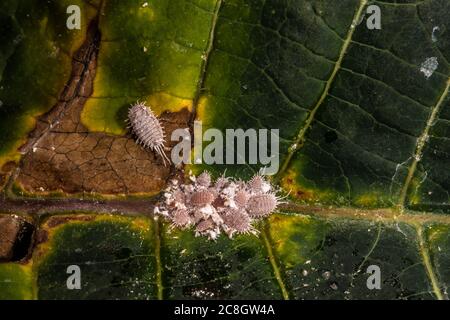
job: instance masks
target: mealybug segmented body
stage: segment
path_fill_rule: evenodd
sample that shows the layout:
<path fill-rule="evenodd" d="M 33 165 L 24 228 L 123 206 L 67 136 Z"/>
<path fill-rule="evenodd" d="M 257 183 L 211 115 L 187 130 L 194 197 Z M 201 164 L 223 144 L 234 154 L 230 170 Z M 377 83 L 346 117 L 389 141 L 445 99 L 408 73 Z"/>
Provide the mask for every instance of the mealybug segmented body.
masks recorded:
<path fill-rule="evenodd" d="M 132 106 L 128 112 L 128 119 L 131 130 L 137 138 L 137 142 L 147 148 L 149 148 L 154 151 L 160 156 L 161 156 L 165 166 L 166 160 L 170 163 L 170 161 L 164 152 L 164 131 L 157 117 L 153 114 L 152 110 L 145 105 L 145 103 L 138 102 Z"/>

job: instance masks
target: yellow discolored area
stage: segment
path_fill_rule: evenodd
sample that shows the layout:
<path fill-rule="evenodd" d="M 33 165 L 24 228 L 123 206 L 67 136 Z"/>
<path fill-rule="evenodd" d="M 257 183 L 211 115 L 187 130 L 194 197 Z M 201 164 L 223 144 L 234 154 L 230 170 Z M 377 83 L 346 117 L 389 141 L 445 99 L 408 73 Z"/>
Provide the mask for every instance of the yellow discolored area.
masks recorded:
<path fill-rule="evenodd" d="M 115 215 L 100 215 L 81 214 L 77 215 L 61 215 L 53 216 L 48 219 L 43 223 L 42 228 L 47 231 L 50 239 L 60 228 L 63 228 L 70 224 L 81 224 L 99 222 L 126 223 L 135 228 L 137 232 L 145 233 L 150 231 L 151 227 L 150 220 L 143 217 L 131 217 Z"/>
<path fill-rule="evenodd" d="M 203 76 L 202 68 L 206 60 L 205 54 L 209 41 L 213 12 L 215 1 L 202 2 L 177 0 L 172 2 L 141 2 L 137 1 L 127 2 L 109 2 L 105 4 L 105 18 L 100 18 L 100 28 L 102 35 L 93 93 L 84 107 L 81 118 L 83 124 L 91 131 L 99 131 L 119 135 L 125 132 L 127 113 L 129 106 L 137 101 L 145 101 L 157 115 L 165 111 L 176 112 L 184 108 L 192 111 L 194 101 L 199 94 L 199 85 Z"/>
<path fill-rule="evenodd" d="M 423 181 L 423 178 L 415 177 L 410 181 L 408 200 L 410 205 L 416 205 L 422 203 L 422 200 L 418 192 L 420 185 Z"/>
<path fill-rule="evenodd" d="M 157 93 L 145 98 L 139 99 L 117 98 L 99 98 L 101 99 L 92 98 L 88 100 L 81 114 L 81 120 L 84 125 L 88 127 L 90 131 L 104 132 L 117 135 L 123 135 L 126 131 L 126 122 L 128 110 L 132 104 L 138 101 L 146 103 L 156 115 L 160 115 L 163 111 L 178 112 L 185 108 L 192 111 L 192 100 L 180 98 L 164 93 Z"/>
<path fill-rule="evenodd" d="M 31 300 L 36 298 L 36 293 L 31 262 L 26 264 L 12 263 L 6 263 L 0 264 L 0 300 Z"/>
<path fill-rule="evenodd" d="M 203 125 L 207 126 L 211 119 L 208 116 L 208 115 L 209 99 L 207 96 L 201 96 L 198 101 L 198 103 L 196 107 L 196 111 L 197 121 L 202 121 Z"/>
<path fill-rule="evenodd" d="M 97 8 L 80 0 L 64 0 L 55 2 L 26 2 L 8 1 L 4 2 L 5 10 L 9 7 L 10 13 L 13 18 L 11 24 L 6 27 L 11 29 L 6 39 L 2 40 L 8 49 L 6 54 L 0 57 L 0 66 L 4 67 L 0 72 L 0 126 L 3 130 L 0 139 L 0 169 L 7 161 L 16 161 L 21 157 L 18 148 L 26 142 L 28 133 L 35 127 L 37 117 L 51 109 L 55 104 L 59 96 L 70 76 L 72 65 L 72 56 L 85 40 L 87 26 L 97 14 Z M 82 17 L 80 30 L 69 30 L 65 25 L 66 8 L 70 5 L 79 5 Z M 51 19 L 54 14 L 64 19 Z M 15 41 L 9 43 L 9 37 Z"/>
<path fill-rule="evenodd" d="M 299 180 L 297 170 L 289 169 L 283 177 L 280 183 L 281 187 L 287 192 L 288 192 L 290 197 L 294 198 L 295 200 L 309 202 L 328 202 L 335 201 L 335 196 L 332 192 L 325 189 L 320 190 L 315 188 L 304 186 Z"/>
<path fill-rule="evenodd" d="M 11 147 L 11 150 L 16 150 L 14 151 L 8 152 L 0 155 L 0 173 L 2 167 L 8 162 L 12 161 L 18 163 L 22 155 L 17 150 L 24 144 L 25 144 L 28 138 L 25 133 L 32 130 L 35 126 L 36 122 L 36 117 L 29 115 L 23 115 L 19 121 L 22 125 L 20 132 L 20 138 L 17 139 Z"/>
<path fill-rule="evenodd" d="M 361 207 L 365 207 L 367 208 L 388 206 L 392 204 L 391 200 L 389 195 L 377 190 L 371 190 L 370 193 L 366 193 L 359 195 L 355 196 L 354 202 L 356 206 Z"/>
<path fill-rule="evenodd" d="M 326 229 L 326 224 L 323 222 L 308 216 L 287 216 L 279 214 L 274 214 L 269 218 L 270 234 L 277 255 L 286 267 L 288 268 L 300 263 L 304 263 L 317 247 L 319 247 L 324 238 Z"/>
<path fill-rule="evenodd" d="M 211 120 L 208 116 L 207 110 L 210 102 L 208 96 L 201 96 L 197 102 L 196 111 L 196 121 L 200 121 L 202 125 L 202 135 L 204 134 L 205 130 L 207 130 L 209 126 Z M 191 163 L 185 166 L 187 172 L 191 172 L 196 176 L 200 174 L 204 171 L 210 169 L 204 164 L 194 164 L 194 148 L 191 151 Z M 204 141 L 202 145 L 203 145 L 203 150 L 211 141 Z M 192 135 L 191 139 L 194 139 L 194 135 Z"/>

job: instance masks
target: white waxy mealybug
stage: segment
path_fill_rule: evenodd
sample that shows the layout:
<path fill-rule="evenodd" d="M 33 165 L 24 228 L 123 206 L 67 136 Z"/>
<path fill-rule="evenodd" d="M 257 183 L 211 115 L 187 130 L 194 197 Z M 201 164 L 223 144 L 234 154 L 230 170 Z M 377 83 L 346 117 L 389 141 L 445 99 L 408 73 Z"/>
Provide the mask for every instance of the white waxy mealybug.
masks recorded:
<path fill-rule="evenodd" d="M 257 174 L 248 182 L 222 176 L 213 182 L 209 173 L 205 172 L 197 177 L 190 175 L 189 182 L 185 183 L 173 181 L 165 191 L 165 198 L 155 212 L 171 221 L 173 226 L 186 229 L 192 226 L 196 236 L 204 236 L 214 241 L 222 232 L 231 238 L 236 234 L 245 234 L 249 233 L 256 234 L 257 230 L 253 227 L 253 223 L 260 219 L 264 218 L 274 212 L 280 202 L 281 198 L 277 196 L 278 191 L 261 174 Z"/>
<path fill-rule="evenodd" d="M 173 215 L 173 220 L 172 222 L 175 226 L 180 227 L 184 227 L 189 226 L 192 222 L 191 218 L 188 211 L 183 209 L 177 209 Z"/>
<path fill-rule="evenodd" d="M 180 190 L 175 190 L 173 194 L 173 198 L 176 203 L 176 204 L 181 205 L 185 205 L 186 203 L 186 195 Z"/>
<path fill-rule="evenodd" d="M 195 210 L 193 213 L 194 218 L 194 222 L 197 223 L 198 223 L 204 219 L 205 218 L 204 214 L 200 211 L 199 210 Z"/>
<path fill-rule="evenodd" d="M 276 208 L 278 204 L 278 198 L 273 194 L 262 194 L 256 195 L 251 197 L 248 201 L 246 208 L 250 216 L 255 217 L 261 217 L 266 216 L 272 213 Z"/>
<path fill-rule="evenodd" d="M 223 176 L 221 177 L 220 177 L 216 180 L 215 185 L 214 184 L 215 189 L 219 190 L 221 189 L 229 183 L 229 179 Z"/>
<path fill-rule="evenodd" d="M 197 177 L 196 182 L 202 187 L 209 187 L 211 183 L 211 177 L 208 172 L 205 171 Z"/>
<path fill-rule="evenodd" d="M 166 164 L 166 159 L 170 164 L 170 161 L 164 152 L 164 138 L 165 136 L 164 131 L 157 117 L 153 113 L 151 109 L 142 102 L 138 102 L 132 106 L 128 112 L 128 119 L 131 130 L 137 138 L 137 142 L 145 147 L 155 151 L 158 155 L 162 157 L 164 165 Z"/>
<path fill-rule="evenodd" d="M 206 231 L 215 225 L 212 219 L 207 219 L 209 220 L 204 220 L 199 223 L 196 228 L 196 232 L 201 232 L 199 233 Z"/>
<path fill-rule="evenodd" d="M 239 210 L 230 210 L 223 215 L 223 220 L 225 225 L 233 231 L 239 233 L 246 233 L 252 230 L 250 217 L 244 212 Z"/>
<path fill-rule="evenodd" d="M 271 184 L 266 181 L 262 175 L 258 174 L 257 174 L 249 181 L 248 185 L 250 190 L 249 191 L 253 193 L 266 193 L 270 191 L 271 189 Z"/>
<path fill-rule="evenodd" d="M 249 196 L 247 192 L 244 190 L 239 190 L 236 194 L 234 198 L 234 200 L 236 204 L 239 208 L 245 208 L 247 204 Z"/>
<path fill-rule="evenodd" d="M 214 201 L 215 197 L 213 193 L 209 191 L 205 190 L 200 190 L 202 191 L 197 191 L 192 194 L 191 199 L 191 204 L 194 206 L 204 206 L 210 204 Z"/>
<path fill-rule="evenodd" d="M 255 175 L 249 182 L 249 185 L 250 189 L 256 192 L 261 191 L 263 183 L 264 183 L 264 179 L 259 175 Z"/>

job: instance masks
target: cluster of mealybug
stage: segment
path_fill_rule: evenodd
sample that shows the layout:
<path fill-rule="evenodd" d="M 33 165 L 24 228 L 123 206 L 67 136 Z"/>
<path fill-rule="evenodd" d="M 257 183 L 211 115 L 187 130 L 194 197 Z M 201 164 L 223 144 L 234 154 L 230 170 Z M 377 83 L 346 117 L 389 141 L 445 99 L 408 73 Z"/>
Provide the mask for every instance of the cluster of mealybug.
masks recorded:
<path fill-rule="evenodd" d="M 137 101 L 128 111 L 128 117 L 129 127 L 137 138 L 137 142 L 146 148 L 149 148 L 157 153 L 163 160 L 164 166 L 166 163 L 166 159 L 170 164 L 170 161 L 164 152 L 164 138 L 165 136 L 164 131 L 158 119 L 150 108 L 143 102 Z"/>
<path fill-rule="evenodd" d="M 231 238 L 236 234 L 256 233 L 256 229 L 252 225 L 254 221 L 266 217 L 276 210 L 281 198 L 277 196 L 277 190 L 260 174 L 255 175 L 250 181 L 246 182 L 229 178 L 222 176 L 213 183 L 209 172 L 204 172 L 197 177 L 190 175 L 190 183 L 184 185 L 174 179 L 165 191 L 164 198 L 160 205 L 155 208 L 155 212 L 167 218 L 174 226 L 182 229 L 193 228 L 197 236 L 206 236 L 210 239 L 216 239 L 223 232 Z"/>

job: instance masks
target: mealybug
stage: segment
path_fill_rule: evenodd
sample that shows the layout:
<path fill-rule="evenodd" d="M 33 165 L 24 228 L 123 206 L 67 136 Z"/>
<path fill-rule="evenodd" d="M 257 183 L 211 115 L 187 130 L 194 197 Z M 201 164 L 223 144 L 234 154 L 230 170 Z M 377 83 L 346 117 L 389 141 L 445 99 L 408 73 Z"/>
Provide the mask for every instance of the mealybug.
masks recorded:
<path fill-rule="evenodd" d="M 157 117 L 153 113 L 151 109 L 142 102 L 138 102 L 132 106 L 128 112 L 128 119 L 131 130 L 137 138 L 137 142 L 145 147 L 155 151 L 158 155 L 162 157 L 164 165 L 166 164 L 166 159 L 170 164 L 170 161 L 164 152 L 164 131 Z"/>
<path fill-rule="evenodd" d="M 276 208 L 279 202 L 277 197 L 273 194 L 260 194 L 253 196 L 249 199 L 246 207 L 247 211 L 251 217 L 263 217 L 268 215 L 272 213 Z"/>
<path fill-rule="evenodd" d="M 215 197 L 213 193 L 209 191 L 205 190 L 200 190 L 202 191 L 197 191 L 192 194 L 191 199 L 191 204 L 194 206 L 204 206 L 210 204 L 214 201 Z"/>
<path fill-rule="evenodd" d="M 222 232 L 231 238 L 235 235 L 252 233 L 256 235 L 257 231 L 253 226 L 256 221 L 265 217 L 276 211 L 281 199 L 277 194 L 278 190 L 273 187 L 262 175 L 257 174 L 248 182 L 231 178 L 220 177 L 214 182 L 208 172 L 204 172 L 197 177 L 191 175 L 187 184 L 175 181 L 164 191 L 165 200 L 154 210 L 171 221 L 173 226 L 185 229 L 192 227 L 196 236 L 205 236 L 212 240 L 216 239 Z"/>

